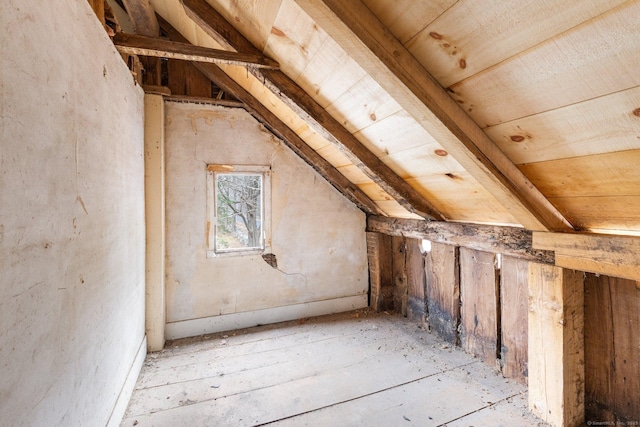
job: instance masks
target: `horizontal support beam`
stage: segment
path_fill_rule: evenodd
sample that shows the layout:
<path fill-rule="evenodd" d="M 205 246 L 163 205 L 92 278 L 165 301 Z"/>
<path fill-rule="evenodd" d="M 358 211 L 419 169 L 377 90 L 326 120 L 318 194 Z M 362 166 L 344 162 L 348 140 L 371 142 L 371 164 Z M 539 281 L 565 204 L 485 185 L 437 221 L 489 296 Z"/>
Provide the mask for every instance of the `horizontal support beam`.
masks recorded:
<path fill-rule="evenodd" d="M 249 71 L 257 78 L 286 105 L 302 118 L 312 129 L 336 147 L 357 167 L 368 177 L 406 209 L 411 212 L 427 218 L 439 220 L 445 219 L 429 200 L 417 191 L 366 147 L 296 83 L 280 70 L 262 70 L 250 67 Z M 260 52 L 255 46 L 230 24 L 213 8 L 204 0 L 182 0 L 186 14 L 210 36 L 223 46 L 236 51 L 256 54 Z"/>
<path fill-rule="evenodd" d="M 224 91 L 230 94 L 242 103 L 247 110 L 261 123 L 285 143 L 289 148 L 306 162 L 344 196 L 364 212 L 368 214 L 382 214 L 381 210 L 363 191 L 352 183 L 332 165 L 309 146 L 292 130 L 283 122 L 263 105 L 252 95 L 226 74 L 221 68 L 214 64 L 204 63 L 194 63 L 197 69 Z M 182 42 L 186 42 L 185 38 L 166 21 L 159 17 L 159 22 L 163 29 L 171 38 Z"/>
<path fill-rule="evenodd" d="M 430 221 L 369 216 L 367 220 L 367 231 L 381 233 L 393 236 L 401 236 L 428 240 L 434 242 L 465 247 L 477 250 L 502 254 L 546 264 L 554 264 L 553 253 L 541 250 L 537 250 L 532 247 L 532 232 L 518 227 L 497 226 L 465 223 Z"/>
<path fill-rule="evenodd" d="M 628 236 L 569 233 L 557 233 L 533 232 L 533 247 L 542 250 L 555 251 L 555 265 L 569 269 L 577 270 L 640 281 L 640 237 Z"/>
<path fill-rule="evenodd" d="M 119 33 L 114 36 L 113 40 L 114 44 L 119 52 L 133 55 L 137 55 L 166 58 L 198 62 L 227 64 L 247 66 L 259 68 L 278 69 L 279 65 L 278 63 L 262 55 L 248 54 L 208 48 L 185 43 L 176 42 L 163 39 L 123 33 Z"/>

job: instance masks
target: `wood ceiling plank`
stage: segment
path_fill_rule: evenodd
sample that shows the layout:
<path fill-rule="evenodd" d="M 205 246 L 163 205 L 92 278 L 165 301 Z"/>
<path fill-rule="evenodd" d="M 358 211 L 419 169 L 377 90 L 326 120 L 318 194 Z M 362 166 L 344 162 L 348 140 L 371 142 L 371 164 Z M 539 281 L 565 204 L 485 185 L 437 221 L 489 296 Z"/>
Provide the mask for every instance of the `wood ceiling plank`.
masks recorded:
<path fill-rule="evenodd" d="M 382 120 L 403 110 L 388 94 L 371 78 L 366 75 L 331 103 L 326 109 L 328 113 L 345 127 L 349 132 L 354 133 L 380 120 Z"/>
<path fill-rule="evenodd" d="M 539 189 L 549 198 L 566 197 L 619 196 L 640 196 L 640 149 L 541 162 L 522 165 L 519 167 Z"/>
<path fill-rule="evenodd" d="M 370 9 L 401 43 L 405 44 L 407 42 L 444 12 L 459 0 L 452 0 L 418 1 L 412 0 L 397 0 L 391 2 L 387 0 L 363 0 L 363 3 Z"/>
<path fill-rule="evenodd" d="M 577 270 L 603 274 L 636 280 L 640 280 L 640 237 L 567 233 L 555 233 L 533 232 L 533 247 L 537 249 L 555 251 L 556 255 L 556 265 Z"/>
<path fill-rule="evenodd" d="M 406 110 L 484 187 L 527 228 L 539 230 L 568 230 L 572 227 L 562 216 L 466 114 L 460 107 L 397 40 L 388 32 L 371 12 L 359 1 L 342 2 L 338 0 L 295 0 L 335 40 Z"/>
<path fill-rule="evenodd" d="M 492 3 L 490 8 L 485 3 L 471 0 L 463 0 L 456 3 L 404 45 L 444 88 L 456 83 L 603 13 L 626 0 L 587 0 L 569 4 L 564 0 L 501 2 Z"/>
<path fill-rule="evenodd" d="M 310 96 L 281 71 L 277 70 L 266 72 L 251 68 L 250 73 L 257 77 L 272 92 L 301 118 L 305 120 L 313 129 L 340 149 L 353 163 L 362 168 L 363 171 L 408 210 L 433 219 L 443 219 L 440 213 L 435 210 L 430 202 L 424 198 L 367 149 L 346 129 L 326 111 Z M 187 15 L 208 33 L 223 35 L 232 49 L 247 53 L 258 53 L 256 48 L 234 28 L 219 17 L 217 12 L 202 0 L 182 0 Z M 216 22 L 217 28 L 212 26 L 211 22 Z"/>
<path fill-rule="evenodd" d="M 451 86 L 454 98 L 460 102 L 479 126 L 486 127 L 569 105 L 635 87 L 640 86 L 640 59 L 637 29 L 637 18 L 640 14 L 640 2 L 628 1 L 622 5 L 478 74 Z"/>
<path fill-rule="evenodd" d="M 324 109 L 360 80 L 366 76 L 366 72 L 353 61 L 350 56 L 331 39 L 326 37 L 323 45 L 311 59 L 299 75 L 294 81 L 315 99 Z"/>
<path fill-rule="evenodd" d="M 460 221 L 491 224 L 512 225 L 517 225 L 518 221 L 511 215 L 483 189 L 477 185 L 476 181 L 464 172 L 456 175 L 452 178 L 444 174 L 438 174 L 422 176 L 416 178 L 406 179 L 412 186 L 430 197 L 442 212 L 453 221 Z"/>
<path fill-rule="evenodd" d="M 486 128 L 485 131 L 515 164 L 519 164 L 560 159 L 636 149 L 640 149 L 640 86 L 634 88 L 586 101 L 576 104 Z"/>
<path fill-rule="evenodd" d="M 459 246 L 492 253 L 500 253 L 520 258 L 527 259 L 547 264 L 553 262 L 553 254 L 547 251 L 535 249 L 532 243 L 532 232 L 518 227 L 504 227 L 488 225 L 416 220 L 406 220 L 372 216 L 367 219 L 367 231 L 381 233 L 393 236 L 404 236 L 410 238 L 424 239 L 437 243 Z"/>
<path fill-rule="evenodd" d="M 317 27 L 309 17 L 298 7 L 288 0 L 284 0 L 268 37 L 264 52 L 271 57 L 283 58 L 282 71 L 295 81 L 310 61 L 323 46 L 325 41 L 328 37 L 326 33 Z"/>
<path fill-rule="evenodd" d="M 387 216 L 395 218 L 406 219 L 424 219 L 417 215 L 410 212 L 403 207 L 394 200 L 390 201 L 376 201 L 377 205 L 382 209 Z"/>
<path fill-rule="evenodd" d="M 349 179 L 349 181 L 357 185 L 362 184 L 373 183 L 373 181 L 362 172 L 359 168 L 352 164 L 341 167 L 337 168 L 342 174 Z"/>
<path fill-rule="evenodd" d="M 550 198 L 550 201 L 574 223 L 581 229 L 588 230 L 619 230 L 640 232 L 640 196 L 634 195 L 632 196 L 608 196 L 586 197 L 566 197 Z"/>
<path fill-rule="evenodd" d="M 132 34 L 118 33 L 113 37 L 114 46 L 122 53 L 200 62 L 217 63 L 237 65 L 248 65 L 260 68 L 278 69 L 278 63 L 261 55 L 247 54 L 203 47 L 193 45 L 189 43 L 180 43 L 158 38 L 149 37 Z"/>
<path fill-rule="evenodd" d="M 448 174 L 458 174 L 466 171 L 455 159 L 450 156 L 440 156 L 430 147 L 420 146 L 394 153 L 380 158 L 402 177 L 407 180 L 425 174 L 439 173 L 443 175 Z M 428 164 L 428 169 L 424 166 Z"/>
<path fill-rule="evenodd" d="M 439 150 L 440 155 L 446 155 L 445 152 L 432 136 L 421 127 L 416 122 L 406 111 L 402 110 L 381 120 L 377 121 L 353 134 L 375 154 L 380 157 L 392 154 L 409 149 L 421 146 L 433 152 Z"/>
<path fill-rule="evenodd" d="M 234 27 L 244 34 L 246 34 L 252 45 L 257 47 L 262 52 L 264 52 L 268 39 L 271 34 L 273 24 L 279 12 L 281 6 L 282 0 L 257 1 L 255 0 L 207 0 L 220 14 L 228 22 L 233 23 Z"/>
<path fill-rule="evenodd" d="M 226 74 L 221 68 L 214 64 L 202 63 L 195 63 L 196 67 L 219 87 L 244 103 L 247 109 L 264 125 L 269 129 L 300 157 L 312 167 L 341 193 L 363 211 L 368 213 L 381 212 L 377 205 L 358 188 L 350 182 L 321 156 L 312 149 L 289 127 L 254 97 Z M 188 41 L 166 21 L 161 20 L 163 28 L 175 41 L 184 42 Z"/>

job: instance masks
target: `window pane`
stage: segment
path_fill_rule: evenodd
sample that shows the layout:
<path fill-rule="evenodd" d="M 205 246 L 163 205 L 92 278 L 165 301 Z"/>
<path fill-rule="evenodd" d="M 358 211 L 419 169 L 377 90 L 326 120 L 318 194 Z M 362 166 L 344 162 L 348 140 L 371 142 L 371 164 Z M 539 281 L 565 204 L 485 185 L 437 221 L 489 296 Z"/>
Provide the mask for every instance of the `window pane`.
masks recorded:
<path fill-rule="evenodd" d="M 216 246 L 216 251 L 226 251 L 259 248 L 263 248 L 262 217 L 262 174 L 231 174 L 217 173 L 216 178 L 216 205 L 217 209 Z"/>

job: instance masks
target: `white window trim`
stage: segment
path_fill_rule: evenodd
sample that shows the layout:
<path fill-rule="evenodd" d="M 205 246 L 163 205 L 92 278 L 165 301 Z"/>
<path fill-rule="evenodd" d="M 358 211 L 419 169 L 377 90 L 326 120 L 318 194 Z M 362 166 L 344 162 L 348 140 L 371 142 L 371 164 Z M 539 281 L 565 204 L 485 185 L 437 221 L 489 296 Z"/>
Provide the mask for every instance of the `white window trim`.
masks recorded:
<path fill-rule="evenodd" d="M 271 252 L 271 168 L 268 166 L 244 165 L 219 165 L 211 164 L 207 166 L 207 183 L 206 224 L 207 250 L 206 254 L 207 258 L 215 258 L 231 256 L 242 256 L 262 254 Z M 216 251 L 215 245 L 216 227 L 217 223 L 216 212 L 215 185 L 217 173 L 262 174 L 262 198 L 262 228 L 264 247 L 258 248 Z"/>

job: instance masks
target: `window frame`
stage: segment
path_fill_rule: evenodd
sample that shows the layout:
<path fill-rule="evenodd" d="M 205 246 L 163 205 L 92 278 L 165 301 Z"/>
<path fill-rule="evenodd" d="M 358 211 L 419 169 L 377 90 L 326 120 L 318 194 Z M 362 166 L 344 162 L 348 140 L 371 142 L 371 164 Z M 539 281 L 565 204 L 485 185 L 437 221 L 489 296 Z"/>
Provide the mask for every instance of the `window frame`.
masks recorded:
<path fill-rule="evenodd" d="M 251 165 L 232 165 L 208 164 L 207 169 L 206 238 L 206 254 L 207 258 L 215 258 L 233 256 L 243 256 L 261 254 L 267 253 L 271 251 L 271 170 L 270 166 Z M 227 175 L 227 174 L 250 175 L 261 175 L 262 179 L 261 203 L 262 213 L 261 211 L 262 246 L 250 248 L 239 248 L 220 250 L 216 248 L 217 222 L 217 175 Z"/>

